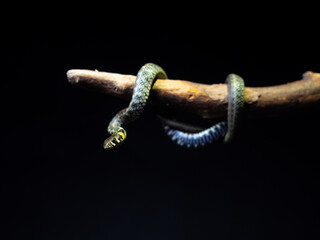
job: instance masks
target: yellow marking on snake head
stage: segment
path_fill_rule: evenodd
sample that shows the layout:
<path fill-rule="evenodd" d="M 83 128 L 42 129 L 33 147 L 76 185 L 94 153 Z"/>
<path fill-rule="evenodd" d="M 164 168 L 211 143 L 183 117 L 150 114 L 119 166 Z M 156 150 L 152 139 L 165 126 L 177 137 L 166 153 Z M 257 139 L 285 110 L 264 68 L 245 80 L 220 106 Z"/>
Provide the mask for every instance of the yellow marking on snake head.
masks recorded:
<path fill-rule="evenodd" d="M 123 131 L 120 132 L 120 130 L 118 133 L 121 137 L 122 141 L 126 139 L 126 132 L 125 131 L 121 132 Z M 123 128 L 123 130 L 124 130 L 124 129 Z"/>

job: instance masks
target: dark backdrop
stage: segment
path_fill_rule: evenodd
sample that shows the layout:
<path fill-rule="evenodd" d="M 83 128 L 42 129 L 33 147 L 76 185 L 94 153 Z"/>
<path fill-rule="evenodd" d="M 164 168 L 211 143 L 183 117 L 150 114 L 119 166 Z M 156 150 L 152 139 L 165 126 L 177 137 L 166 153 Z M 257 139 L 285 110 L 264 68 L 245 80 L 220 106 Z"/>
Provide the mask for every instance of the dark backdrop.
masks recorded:
<path fill-rule="evenodd" d="M 320 53 L 316 34 L 318 21 L 311 11 L 302 16 L 284 9 L 278 12 L 273 9 L 264 14 L 257 10 L 244 21 L 242 13 L 213 17 L 220 9 L 200 15 L 177 16 L 173 13 L 155 17 L 147 15 L 125 14 L 118 9 L 118 15 L 110 15 L 111 10 L 96 18 L 74 11 L 67 22 L 57 13 L 38 16 L 29 15 L 21 17 L 18 22 L 3 22 L 1 84 L 2 125 L 1 136 L 1 232 L 5 239 L 230 239 L 319 239 L 319 145 L 319 107 L 268 119 L 245 119 L 237 139 L 229 145 L 213 144 L 205 148 L 188 150 L 174 145 L 166 136 L 152 110 L 148 108 L 141 118 L 127 127 L 128 138 L 121 148 L 106 152 L 102 147 L 109 121 L 121 109 L 127 106 L 127 102 L 98 93 L 74 87 L 67 82 L 66 71 L 73 68 L 135 74 L 144 63 L 153 62 L 163 67 L 171 78 L 211 84 L 224 82 L 228 73 L 233 72 L 242 76 L 248 86 L 263 86 L 281 84 L 300 79 L 306 70 L 320 72 Z"/>

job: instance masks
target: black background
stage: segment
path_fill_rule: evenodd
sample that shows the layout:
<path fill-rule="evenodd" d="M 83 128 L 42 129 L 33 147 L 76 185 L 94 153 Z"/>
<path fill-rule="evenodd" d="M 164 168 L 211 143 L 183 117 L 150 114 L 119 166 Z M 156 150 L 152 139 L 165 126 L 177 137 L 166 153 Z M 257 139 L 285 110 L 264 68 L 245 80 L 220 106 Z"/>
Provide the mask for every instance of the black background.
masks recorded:
<path fill-rule="evenodd" d="M 114 115 L 129 103 L 112 97 L 72 86 L 67 82 L 66 71 L 70 69 L 93 69 L 134 75 L 144 63 L 153 62 L 163 67 L 171 79 L 182 79 L 209 84 L 223 82 L 228 73 L 233 72 L 243 77 L 247 86 L 266 86 L 285 83 L 300 79 L 306 70 L 320 72 L 318 22 L 311 6 L 296 13 L 287 8 L 270 7 L 263 15 L 263 7 L 254 9 L 251 15 L 214 8 L 192 14 L 173 11 L 169 14 L 154 10 L 152 16 L 148 11 L 125 13 L 120 8 L 110 9 L 92 18 L 87 12 L 98 10 L 73 11 L 62 17 L 59 12 L 18 16 L 19 21 L 3 22 L 1 56 L 3 63 L 1 70 L 1 109 L 2 113 L 1 148 L 1 232 L 5 239 L 223 239 L 319 239 L 319 200 L 320 167 L 318 153 L 319 119 L 319 107 L 268 119 L 245 119 L 237 139 L 229 145 L 213 144 L 205 148 L 189 150 L 174 145 L 166 136 L 152 110 L 148 108 L 141 118 L 127 127 L 128 138 L 121 148 L 106 152 L 101 146 L 107 135 L 107 125 Z"/>

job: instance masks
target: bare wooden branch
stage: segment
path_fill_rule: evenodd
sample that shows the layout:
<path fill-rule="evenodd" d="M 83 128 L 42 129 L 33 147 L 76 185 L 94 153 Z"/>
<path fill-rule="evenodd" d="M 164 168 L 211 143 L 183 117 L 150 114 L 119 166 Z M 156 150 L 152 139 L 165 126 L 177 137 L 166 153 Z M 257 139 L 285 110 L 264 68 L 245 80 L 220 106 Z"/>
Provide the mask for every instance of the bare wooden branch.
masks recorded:
<path fill-rule="evenodd" d="M 203 118 L 214 118 L 226 116 L 227 112 L 227 84 L 214 84 L 210 85 L 197 83 L 181 80 L 162 80 L 158 79 L 153 86 L 151 95 L 150 103 L 164 109 L 172 109 L 195 114 Z M 261 117 L 279 115 L 286 112 L 317 105 L 320 106 L 320 73 L 309 72 L 303 73 L 303 79 L 289 83 L 281 85 L 266 87 L 245 87 L 245 115 L 251 117 Z M 85 88 L 97 90 L 103 93 L 111 95 L 128 100 L 130 100 L 136 76 L 88 70 L 80 70 L 74 69 L 67 72 L 68 79 L 71 84 Z"/>

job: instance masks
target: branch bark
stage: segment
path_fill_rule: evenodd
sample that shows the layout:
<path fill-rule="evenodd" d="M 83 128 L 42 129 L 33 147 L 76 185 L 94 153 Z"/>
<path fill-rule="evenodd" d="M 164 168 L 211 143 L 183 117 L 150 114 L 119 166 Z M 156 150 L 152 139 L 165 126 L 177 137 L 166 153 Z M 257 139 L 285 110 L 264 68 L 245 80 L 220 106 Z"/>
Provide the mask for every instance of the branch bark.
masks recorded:
<path fill-rule="evenodd" d="M 227 115 L 227 107 L 228 103 L 227 94 L 227 84 L 214 84 L 210 85 L 197 83 L 181 80 L 159 80 L 154 83 L 150 97 L 150 104 L 163 109 L 171 109 L 195 114 L 203 118 L 215 118 Z M 264 117 L 277 115 L 303 108 L 311 107 L 320 105 L 320 73 L 309 72 L 303 73 L 303 79 L 286 84 L 267 87 L 245 87 L 245 106 L 244 115 L 251 117 Z M 71 84 L 89 89 L 93 89 L 103 93 L 118 97 L 130 101 L 136 76 L 122 74 L 74 69 L 67 72 L 67 78 Z"/>

